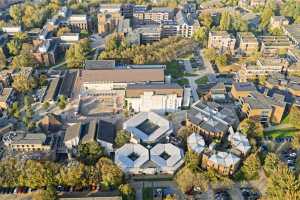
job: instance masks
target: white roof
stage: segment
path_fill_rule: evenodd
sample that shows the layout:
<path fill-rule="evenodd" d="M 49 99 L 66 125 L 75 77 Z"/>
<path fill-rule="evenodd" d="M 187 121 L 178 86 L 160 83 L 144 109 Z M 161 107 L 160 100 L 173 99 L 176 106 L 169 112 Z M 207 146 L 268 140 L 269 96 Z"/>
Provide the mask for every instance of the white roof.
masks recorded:
<path fill-rule="evenodd" d="M 234 148 L 238 150 L 244 154 L 246 154 L 250 151 L 251 147 L 248 140 L 246 136 L 238 132 L 231 132 L 228 137 L 228 139 L 231 143 L 231 144 Z"/>
<path fill-rule="evenodd" d="M 133 168 L 140 168 L 143 164 L 149 160 L 149 156 L 148 149 L 139 144 L 128 143 L 128 144 L 123 145 L 122 147 L 116 150 L 115 155 L 115 162 L 123 171 L 127 172 L 131 170 Z M 130 157 L 130 155 L 135 154 L 137 158 L 134 160 L 133 161 Z"/>
<path fill-rule="evenodd" d="M 151 143 L 155 142 L 163 136 L 166 136 L 172 133 L 172 128 L 170 122 L 166 119 L 159 115 L 153 112 L 141 112 L 125 122 L 124 121 L 123 128 L 132 134 L 139 139 L 146 143 Z M 137 128 L 141 124 L 146 121 L 147 120 L 148 120 L 153 124 L 157 125 L 159 127 L 152 132 L 153 133 L 148 134 Z"/>
<path fill-rule="evenodd" d="M 205 142 L 202 136 L 196 133 L 194 133 L 190 135 L 187 139 L 187 143 L 189 148 L 193 151 L 199 154 L 202 153 L 205 147 Z"/>
<path fill-rule="evenodd" d="M 220 151 L 215 153 L 211 156 L 210 156 L 209 160 L 219 165 L 226 166 L 224 167 L 229 167 L 236 164 L 240 161 L 240 158 L 231 153 L 225 152 L 220 152 Z"/>
<path fill-rule="evenodd" d="M 179 148 L 170 143 L 164 144 L 159 143 L 153 147 L 150 151 L 150 156 L 151 160 L 164 170 L 164 168 L 173 168 L 173 170 L 175 170 L 179 167 L 180 167 L 183 162 L 184 153 L 183 153 L 182 149 Z M 166 154 L 168 156 L 164 158 L 163 158 L 162 154 Z M 179 162 L 179 166 L 178 164 Z"/>

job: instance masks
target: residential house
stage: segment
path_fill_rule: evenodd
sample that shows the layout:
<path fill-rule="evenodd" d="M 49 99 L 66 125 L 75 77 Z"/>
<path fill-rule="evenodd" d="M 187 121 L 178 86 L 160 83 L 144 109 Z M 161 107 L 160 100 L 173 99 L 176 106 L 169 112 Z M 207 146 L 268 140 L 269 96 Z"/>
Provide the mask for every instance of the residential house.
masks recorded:
<path fill-rule="evenodd" d="M 251 92 L 256 91 L 255 85 L 251 82 L 234 82 L 232 85 L 231 94 L 234 99 L 239 100 L 240 98 L 247 97 Z"/>
<path fill-rule="evenodd" d="M 260 52 L 261 51 L 263 55 L 263 56 L 267 56 L 271 57 L 278 56 L 281 52 L 286 51 L 291 47 L 291 42 L 290 42 L 288 37 L 286 36 L 262 36 L 258 38 L 261 44 Z"/>
<path fill-rule="evenodd" d="M 258 51 L 259 47 L 259 45 L 258 41 L 254 35 L 253 33 L 249 32 L 239 32 L 237 33 L 237 37 L 238 49 L 239 53 L 247 55 L 249 55 Z"/>
<path fill-rule="evenodd" d="M 214 48 L 218 49 L 221 53 L 227 52 L 234 53 L 234 50 L 236 41 L 235 37 L 231 34 L 225 31 L 212 31 L 209 33 L 208 48 Z"/>
<path fill-rule="evenodd" d="M 282 28 L 280 27 L 285 26 L 289 24 L 289 20 L 286 17 L 282 16 L 272 16 L 270 20 L 270 24 L 271 28 Z"/>
<path fill-rule="evenodd" d="M 227 132 L 230 126 L 237 127 L 239 121 L 237 117 L 236 112 L 232 109 L 222 106 L 214 102 L 205 102 L 200 100 L 192 105 L 190 110 L 188 110 L 186 119 L 186 123 L 187 127 L 191 128 L 193 132 L 202 134 L 206 138 L 222 138 Z"/>
<path fill-rule="evenodd" d="M 265 95 L 258 92 L 252 92 L 246 97 L 244 97 L 240 99 L 241 107 L 241 109 L 246 116 L 262 123 L 268 123 L 270 122 L 278 124 L 281 122 L 283 114 L 284 114 L 286 104 L 284 101 L 284 96 L 278 95 L 277 94 L 272 97 L 266 96 Z"/>
<path fill-rule="evenodd" d="M 177 15 L 176 13 L 177 31 L 177 36 L 185 37 L 187 38 L 191 38 L 194 33 L 200 26 L 198 19 L 193 17 L 193 15 L 189 13 L 185 13 L 181 10 L 182 11 L 178 11 Z"/>

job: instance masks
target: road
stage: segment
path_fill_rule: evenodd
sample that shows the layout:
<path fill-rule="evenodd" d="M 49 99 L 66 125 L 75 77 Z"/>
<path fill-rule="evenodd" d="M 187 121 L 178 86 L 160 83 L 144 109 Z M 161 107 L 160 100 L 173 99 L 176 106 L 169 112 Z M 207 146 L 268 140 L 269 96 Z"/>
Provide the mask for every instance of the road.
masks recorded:
<path fill-rule="evenodd" d="M 196 71 L 193 71 L 191 64 L 189 60 L 184 60 L 185 71 L 189 73 L 192 73 L 197 75 L 198 76 L 193 76 L 185 77 L 188 79 L 190 87 L 192 92 L 193 100 L 195 102 L 199 100 L 199 97 L 197 91 L 198 86 L 195 81 L 200 78 L 207 75 L 215 73 L 210 62 L 208 60 L 207 61 L 203 55 L 203 50 L 198 49 L 198 50 L 195 51 L 199 54 L 198 55 L 202 61 L 202 64 L 203 68 Z"/>

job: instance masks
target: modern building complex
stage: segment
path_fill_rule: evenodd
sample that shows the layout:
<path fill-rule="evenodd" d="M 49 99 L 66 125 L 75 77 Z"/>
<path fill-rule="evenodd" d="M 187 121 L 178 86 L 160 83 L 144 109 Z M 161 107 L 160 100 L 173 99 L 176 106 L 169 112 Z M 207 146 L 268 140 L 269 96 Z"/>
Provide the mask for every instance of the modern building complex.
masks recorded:
<path fill-rule="evenodd" d="M 127 107 L 132 110 L 136 112 L 143 112 L 154 111 L 160 113 L 174 112 L 179 110 L 181 108 L 183 96 L 183 89 L 179 85 L 175 84 L 135 84 L 133 85 L 128 85 L 126 90 L 125 99 Z"/>
<path fill-rule="evenodd" d="M 253 33 L 249 32 L 241 32 L 237 33 L 237 39 L 238 47 L 238 51 L 240 51 L 240 53 L 247 55 L 249 55 L 253 53 L 258 51 L 259 47 L 259 44 L 256 38 Z"/>
<path fill-rule="evenodd" d="M 145 143 L 154 143 L 158 141 L 163 137 L 165 137 L 171 134 L 173 130 L 171 125 L 169 121 L 168 120 L 153 112 L 141 112 L 128 120 L 123 124 L 123 128 L 130 133 L 131 133 L 132 137 L 132 141 L 136 143 L 144 142 Z"/>

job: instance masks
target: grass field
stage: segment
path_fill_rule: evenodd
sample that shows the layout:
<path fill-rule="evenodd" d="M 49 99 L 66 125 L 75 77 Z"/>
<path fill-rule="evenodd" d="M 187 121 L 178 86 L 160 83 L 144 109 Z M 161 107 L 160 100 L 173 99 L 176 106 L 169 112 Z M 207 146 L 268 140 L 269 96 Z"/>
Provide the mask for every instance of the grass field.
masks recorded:
<path fill-rule="evenodd" d="M 208 77 L 206 76 L 204 76 L 200 78 L 196 80 L 195 79 L 195 83 L 199 85 L 204 84 L 206 84 L 208 81 Z"/>
<path fill-rule="evenodd" d="M 273 138 L 281 138 L 285 137 L 294 136 L 295 134 L 299 132 L 299 130 L 297 129 L 292 129 L 288 128 L 290 129 L 282 129 L 270 131 L 264 132 L 264 135 L 267 136 L 271 136 Z"/>
<path fill-rule="evenodd" d="M 143 191 L 143 200 L 153 200 L 153 188 L 143 188 L 142 193 Z"/>
<path fill-rule="evenodd" d="M 180 65 L 177 61 L 173 61 L 169 63 L 167 63 L 166 70 L 166 74 L 173 76 L 171 77 L 175 79 L 185 76 L 184 75 L 184 73 Z"/>

